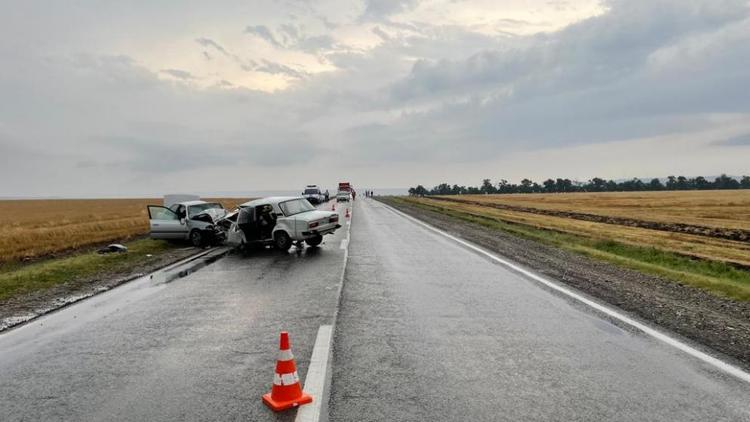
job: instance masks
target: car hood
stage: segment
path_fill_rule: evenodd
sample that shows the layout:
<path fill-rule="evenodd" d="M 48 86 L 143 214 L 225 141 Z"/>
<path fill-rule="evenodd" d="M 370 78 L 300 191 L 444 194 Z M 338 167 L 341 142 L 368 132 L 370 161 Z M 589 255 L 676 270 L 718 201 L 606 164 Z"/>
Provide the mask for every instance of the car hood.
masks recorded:
<path fill-rule="evenodd" d="M 338 214 L 328 211 L 314 210 L 312 211 L 305 212 L 298 214 L 294 215 L 290 217 L 300 221 L 305 221 L 309 222 L 331 217 Z"/>
<path fill-rule="evenodd" d="M 224 218 L 227 214 L 226 210 L 222 208 L 212 208 L 203 211 L 196 215 L 208 215 L 212 220 L 215 223 L 219 221 Z"/>

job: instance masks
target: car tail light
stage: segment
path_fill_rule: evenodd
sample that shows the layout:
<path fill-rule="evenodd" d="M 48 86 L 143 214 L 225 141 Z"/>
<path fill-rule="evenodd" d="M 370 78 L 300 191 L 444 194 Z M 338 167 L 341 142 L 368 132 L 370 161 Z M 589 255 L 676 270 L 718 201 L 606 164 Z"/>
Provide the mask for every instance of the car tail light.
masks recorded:
<path fill-rule="evenodd" d="M 330 217 L 329 222 L 333 223 L 338 221 L 339 220 L 339 216 L 337 215 L 335 215 Z"/>
<path fill-rule="evenodd" d="M 313 222 L 309 223 L 308 227 L 311 229 L 319 226 L 319 222 Z"/>

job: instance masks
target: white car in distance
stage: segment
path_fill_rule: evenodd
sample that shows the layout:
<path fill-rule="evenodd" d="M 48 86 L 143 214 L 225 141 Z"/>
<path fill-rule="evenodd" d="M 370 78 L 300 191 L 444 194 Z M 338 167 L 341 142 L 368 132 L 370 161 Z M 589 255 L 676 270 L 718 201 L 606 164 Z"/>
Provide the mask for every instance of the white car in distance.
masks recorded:
<path fill-rule="evenodd" d="M 339 202 L 350 202 L 351 198 L 351 196 L 350 192 L 344 191 L 339 191 L 336 196 L 336 201 Z"/>
<path fill-rule="evenodd" d="M 327 199 L 325 195 L 320 190 L 317 185 L 307 185 L 304 191 L 303 190 L 302 196 L 306 199 L 312 204 L 319 204 L 325 202 Z"/>
<path fill-rule="evenodd" d="M 300 197 L 270 197 L 251 201 L 240 205 L 238 210 L 231 213 L 222 221 L 217 224 L 226 232 L 226 240 L 229 245 L 246 248 L 248 247 L 272 245 L 281 250 L 286 251 L 292 246 L 293 242 L 305 242 L 308 246 L 315 247 L 321 244 L 324 235 L 333 234 L 340 226 L 338 213 L 329 211 L 317 210 L 307 199 Z"/>

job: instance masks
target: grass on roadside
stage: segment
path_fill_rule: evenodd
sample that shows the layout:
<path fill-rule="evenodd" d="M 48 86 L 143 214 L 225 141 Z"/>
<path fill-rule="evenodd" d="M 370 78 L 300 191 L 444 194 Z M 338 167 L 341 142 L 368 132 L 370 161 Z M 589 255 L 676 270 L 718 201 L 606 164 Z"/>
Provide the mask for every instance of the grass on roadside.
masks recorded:
<path fill-rule="evenodd" d="M 704 289 L 717 295 L 750 302 L 750 272 L 740 269 L 728 264 L 719 262 L 693 259 L 670 252 L 650 247 L 643 247 L 625 244 L 612 240 L 600 240 L 512 223 L 493 218 L 422 203 L 404 198 L 390 198 L 394 203 L 411 206 L 439 213 L 462 220 L 529 239 L 625 267 Z"/>
<path fill-rule="evenodd" d="M 127 253 L 116 253 L 100 255 L 93 251 L 66 257 L 28 264 L 8 263 L 0 265 L 0 301 L 17 296 L 50 288 L 59 285 L 93 277 L 99 274 L 123 271 L 129 268 L 145 265 L 158 261 L 160 253 L 178 247 L 165 241 L 159 241 L 148 239 L 139 239 L 125 244 L 129 249 Z"/>

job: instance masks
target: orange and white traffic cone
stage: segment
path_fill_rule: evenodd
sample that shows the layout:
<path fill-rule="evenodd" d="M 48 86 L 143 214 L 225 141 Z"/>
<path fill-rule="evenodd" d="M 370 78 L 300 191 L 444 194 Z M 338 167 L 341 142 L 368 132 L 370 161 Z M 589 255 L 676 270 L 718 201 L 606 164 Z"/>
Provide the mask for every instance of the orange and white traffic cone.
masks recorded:
<path fill-rule="evenodd" d="M 349 208 L 346 208 L 345 217 L 345 218 L 349 218 L 350 216 Z"/>
<path fill-rule="evenodd" d="M 301 388 L 294 358 L 291 349 L 288 333 L 284 330 L 280 335 L 280 349 L 275 371 L 271 392 L 262 396 L 263 402 L 273 410 L 278 412 L 312 402 L 313 398 L 309 395 L 303 392 Z"/>
<path fill-rule="evenodd" d="M 332 206 L 331 211 L 335 211 L 336 209 L 335 203 L 333 203 Z"/>

